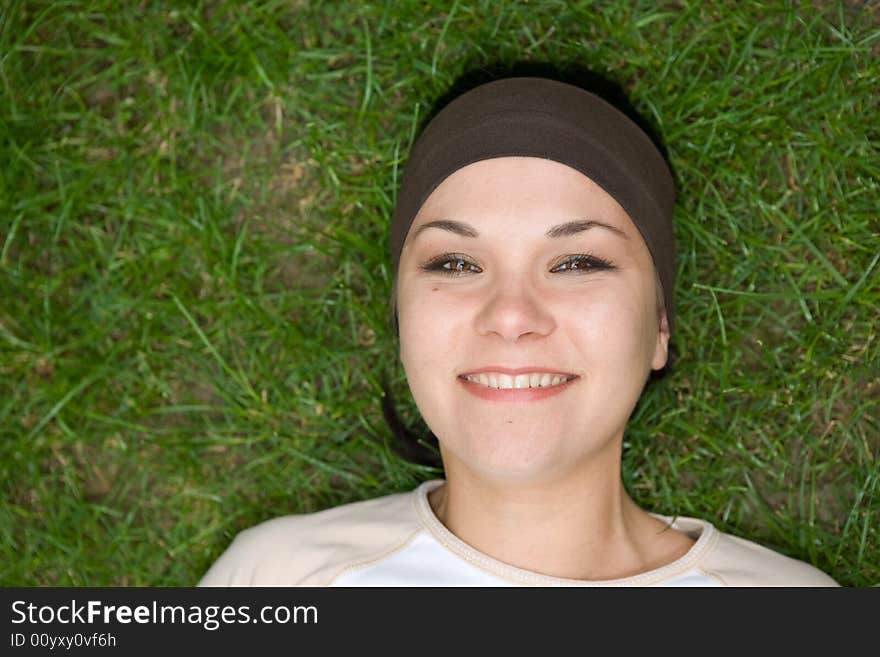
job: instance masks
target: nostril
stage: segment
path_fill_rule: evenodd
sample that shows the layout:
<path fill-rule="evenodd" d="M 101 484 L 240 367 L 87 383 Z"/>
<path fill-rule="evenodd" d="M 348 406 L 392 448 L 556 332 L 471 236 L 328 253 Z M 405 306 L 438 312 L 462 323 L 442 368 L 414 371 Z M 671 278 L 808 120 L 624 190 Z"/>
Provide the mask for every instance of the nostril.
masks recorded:
<path fill-rule="evenodd" d="M 552 333 L 556 325 L 554 318 L 545 305 L 536 300 L 532 296 L 507 294 L 497 296 L 488 302 L 475 319 L 475 328 L 480 335 L 496 334 L 506 340 L 513 342 L 531 337 L 543 337 Z"/>

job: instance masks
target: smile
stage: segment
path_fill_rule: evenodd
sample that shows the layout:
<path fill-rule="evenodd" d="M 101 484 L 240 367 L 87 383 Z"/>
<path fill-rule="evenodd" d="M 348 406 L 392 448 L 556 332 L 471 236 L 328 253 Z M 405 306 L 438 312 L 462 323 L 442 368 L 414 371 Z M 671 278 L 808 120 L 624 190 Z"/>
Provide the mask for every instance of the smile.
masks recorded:
<path fill-rule="evenodd" d="M 553 387 L 577 378 L 573 375 L 555 374 L 544 372 L 525 373 L 513 375 L 500 372 L 481 372 L 481 373 L 464 375 L 464 379 L 485 387 L 503 390 Z"/>
<path fill-rule="evenodd" d="M 464 390 L 479 399 L 495 402 L 536 402 L 562 394 L 579 379 L 579 376 L 557 371 L 546 371 L 541 368 L 512 370 L 498 367 L 488 367 L 480 371 L 459 375 L 458 379 Z"/>

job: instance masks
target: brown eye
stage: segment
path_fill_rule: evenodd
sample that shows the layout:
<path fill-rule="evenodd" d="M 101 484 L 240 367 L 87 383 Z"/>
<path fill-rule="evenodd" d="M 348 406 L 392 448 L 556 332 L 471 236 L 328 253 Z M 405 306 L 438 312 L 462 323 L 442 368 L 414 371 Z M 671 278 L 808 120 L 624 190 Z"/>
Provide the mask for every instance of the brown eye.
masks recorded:
<path fill-rule="evenodd" d="M 470 273 L 481 273 L 482 269 L 465 256 L 458 254 L 445 254 L 435 258 L 419 267 L 424 271 L 438 273 L 451 276 L 458 276 Z"/>
<path fill-rule="evenodd" d="M 550 270 L 553 273 L 567 272 L 584 273 L 589 271 L 614 269 L 614 266 L 609 262 L 599 257 L 588 254 L 577 254 L 564 257 L 561 261 Z"/>

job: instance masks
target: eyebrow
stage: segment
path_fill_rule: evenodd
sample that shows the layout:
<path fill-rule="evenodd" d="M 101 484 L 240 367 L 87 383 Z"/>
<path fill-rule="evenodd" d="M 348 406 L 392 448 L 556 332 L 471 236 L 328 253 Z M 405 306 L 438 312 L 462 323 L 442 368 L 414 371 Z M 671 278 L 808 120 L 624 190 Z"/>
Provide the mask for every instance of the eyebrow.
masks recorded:
<path fill-rule="evenodd" d="M 464 237 L 475 238 L 479 236 L 478 232 L 471 226 L 465 223 L 452 220 L 435 220 L 424 224 L 418 227 L 413 235 L 413 240 L 425 230 L 429 228 L 435 228 L 445 230 L 460 235 Z"/>
<path fill-rule="evenodd" d="M 572 236 L 596 227 L 603 228 L 615 233 L 624 238 L 629 239 L 628 235 L 618 228 L 600 221 L 592 220 L 576 220 L 557 225 L 550 228 L 544 235 L 550 238 L 556 238 Z M 413 240 L 426 229 L 435 228 L 448 231 L 464 237 L 475 238 L 480 235 L 473 227 L 466 223 L 452 220 L 443 219 L 425 223 L 418 227 L 413 235 Z"/>
<path fill-rule="evenodd" d="M 629 240 L 629 236 L 622 230 L 609 224 L 603 222 L 592 220 L 578 220 L 557 225 L 550 228 L 546 233 L 547 237 L 555 238 L 571 236 L 585 231 L 595 227 L 603 228 L 615 233 L 624 238 Z"/>

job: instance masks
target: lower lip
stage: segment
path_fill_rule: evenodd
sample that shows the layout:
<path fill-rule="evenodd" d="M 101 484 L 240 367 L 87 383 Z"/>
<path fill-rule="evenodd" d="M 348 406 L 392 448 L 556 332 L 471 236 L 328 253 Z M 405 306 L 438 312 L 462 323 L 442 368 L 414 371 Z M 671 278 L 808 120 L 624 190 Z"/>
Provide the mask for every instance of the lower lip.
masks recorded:
<path fill-rule="evenodd" d="M 467 391 L 480 398 L 491 401 L 524 402 L 541 400 L 561 393 L 578 380 L 577 378 L 554 386 L 517 389 L 499 389 L 485 386 L 462 377 L 457 378 Z"/>

